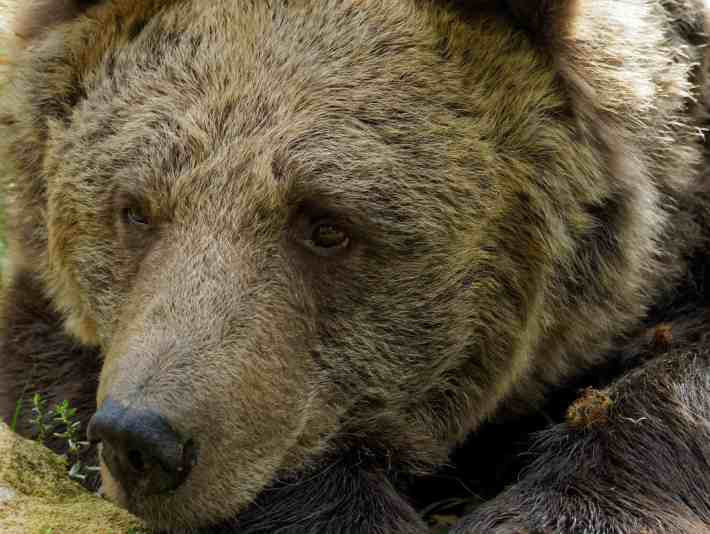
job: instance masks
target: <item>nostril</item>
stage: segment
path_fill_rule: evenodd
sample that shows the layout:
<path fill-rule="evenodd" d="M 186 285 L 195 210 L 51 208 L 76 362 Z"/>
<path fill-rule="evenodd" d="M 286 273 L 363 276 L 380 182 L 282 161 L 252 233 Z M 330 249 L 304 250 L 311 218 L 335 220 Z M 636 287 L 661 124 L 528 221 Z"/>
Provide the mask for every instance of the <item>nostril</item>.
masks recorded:
<path fill-rule="evenodd" d="M 144 461 L 143 456 L 140 451 L 136 450 L 130 450 L 127 455 L 127 459 L 130 466 L 134 471 L 138 472 L 142 472 L 146 470 L 146 466 Z"/>
<path fill-rule="evenodd" d="M 193 440 L 189 439 L 184 445 L 183 450 L 182 461 L 178 471 L 188 472 L 196 465 L 197 459 L 197 450 Z"/>
<path fill-rule="evenodd" d="M 160 493 L 177 488 L 185 481 L 197 459 L 197 450 L 192 440 L 185 440 L 173 430 L 167 419 L 153 410 L 124 407 L 108 398 L 92 418 L 89 424 L 88 431 L 89 441 L 102 442 L 102 456 L 107 467 L 113 476 L 127 489 L 140 487 L 145 494 Z"/>

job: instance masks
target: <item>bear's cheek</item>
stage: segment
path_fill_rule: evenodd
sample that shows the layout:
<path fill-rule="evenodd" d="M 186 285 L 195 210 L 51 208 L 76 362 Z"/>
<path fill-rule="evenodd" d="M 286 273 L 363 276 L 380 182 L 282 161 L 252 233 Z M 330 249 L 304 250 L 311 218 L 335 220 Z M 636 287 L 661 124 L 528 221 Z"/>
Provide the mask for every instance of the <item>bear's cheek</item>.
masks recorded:
<path fill-rule="evenodd" d="M 99 303 L 104 292 L 102 288 L 108 288 L 108 279 L 100 273 L 112 272 L 103 266 L 110 264 L 111 254 L 92 239 L 86 237 L 87 234 L 79 235 L 76 229 L 79 225 L 70 221 L 61 220 L 49 225 L 49 262 L 48 285 L 58 307 L 66 318 L 65 329 L 86 345 L 101 346 L 104 328 L 108 321 L 101 313 Z M 112 296 L 119 296 L 119 291 L 111 290 Z"/>
<path fill-rule="evenodd" d="M 48 287 L 59 309 L 66 316 L 65 329 L 84 344 L 105 347 L 113 326 L 115 313 L 127 296 L 139 264 L 135 257 L 121 245 L 115 234 L 115 229 L 107 209 L 100 209 L 109 203 L 108 196 L 84 191 L 80 184 L 66 184 L 57 178 L 58 183 L 51 186 L 48 216 Z M 95 206 L 89 206 L 76 197 L 82 194 L 87 198 L 98 198 Z"/>

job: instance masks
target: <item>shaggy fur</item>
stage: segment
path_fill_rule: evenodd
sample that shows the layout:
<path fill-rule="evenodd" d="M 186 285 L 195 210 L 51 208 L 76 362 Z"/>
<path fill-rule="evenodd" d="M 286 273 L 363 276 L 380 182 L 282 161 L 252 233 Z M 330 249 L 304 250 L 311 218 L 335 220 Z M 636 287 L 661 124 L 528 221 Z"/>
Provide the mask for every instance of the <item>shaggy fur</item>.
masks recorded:
<path fill-rule="evenodd" d="M 160 413 L 199 445 L 199 461 L 185 484 L 171 494 L 147 496 L 118 484 L 104 468 L 104 492 L 161 529 L 204 528 L 206 532 L 420 532 L 424 528 L 405 499 L 403 477 L 433 472 L 486 421 L 521 418 L 541 407 L 566 383 L 583 385 L 603 367 L 619 412 L 600 430 L 586 431 L 566 422 L 543 433 L 524 478 L 464 522 L 459 532 L 508 532 L 523 528 L 571 532 L 635 532 L 661 524 L 686 533 L 706 521 L 707 445 L 693 437 L 709 420 L 694 400 L 707 398 L 704 293 L 696 288 L 710 229 L 706 152 L 701 132 L 706 123 L 705 3 L 698 0 L 443 1 L 309 0 L 264 2 L 147 0 L 63 1 L 29 1 L 17 18 L 18 45 L 9 87 L 0 104 L 3 150 L 14 171 L 6 186 L 10 256 L 3 297 L 0 415 L 8 417 L 26 386 L 88 407 L 108 400 Z M 645 358 L 637 343 L 655 323 L 677 321 L 680 345 Z M 313 249 L 312 231 L 323 221 L 348 235 L 348 246 L 332 253 Z M 659 465 L 650 471 L 625 440 L 639 440 Z M 662 468 L 679 456 L 689 465 L 669 484 Z M 635 487 L 659 487 L 639 504 Z"/>

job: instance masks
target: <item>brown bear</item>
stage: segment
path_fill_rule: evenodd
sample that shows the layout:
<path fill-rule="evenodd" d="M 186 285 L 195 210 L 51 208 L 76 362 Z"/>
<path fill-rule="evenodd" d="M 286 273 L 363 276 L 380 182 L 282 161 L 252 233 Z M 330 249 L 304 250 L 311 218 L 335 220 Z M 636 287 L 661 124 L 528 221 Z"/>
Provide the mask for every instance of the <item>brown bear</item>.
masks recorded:
<path fill-rule="evenodd" d="M 15 22 L 9 74 L 0 99 L 8 255 L 3 278 L 0 383 L 0 416 L 8 420 L 33 391 L 77 405 L 101 459 L 103 493 L 162 531 L 214 533 L 425 533 L 414 504 L 416 480 L 443 468 L 468 438 L 468 462 L 484 471 L 510 443 L 508 431 L 563 398 L 562 406 L 524 443 L 522 467 L 453 530 L 457 533 L 710 533 L 710 258 L 710 180 L 707 176 L 706 2 L 693 0 L 22 0 Z M 565 413 L 568 391 L 583 391 Z"/>

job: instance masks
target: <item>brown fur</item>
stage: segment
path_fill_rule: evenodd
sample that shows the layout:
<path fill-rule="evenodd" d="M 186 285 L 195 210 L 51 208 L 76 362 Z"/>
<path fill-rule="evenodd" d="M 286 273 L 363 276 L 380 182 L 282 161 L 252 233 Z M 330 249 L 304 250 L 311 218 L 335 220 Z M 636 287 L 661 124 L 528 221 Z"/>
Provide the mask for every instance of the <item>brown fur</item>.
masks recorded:
<path fill-rule="evenodd" d="M 323 467 L 332 457 L 375 457 L 373 475 L 357 472 L 355 488 L 387 487 L 373 507 L 391 503 L 407 526 L 413 521 L 392 492 L 384 472 L 427 473 L 446 461 L 451 451 L 488 418 L 529 412 L 542 402 L 548 389 L 605 362 L 621 337 L 638 330 L 649 309 L 682 281 L 688 256 L 704 242 L 707 181 L 699 171 L 706 157 L 699 130 L 704 124 L 704 3 L 692 0 L 646 0 L 447 3 L 418 0 L 301 0 L 293 2 L 117 0 L 102 2 L 29 2 L 18 19 L 19 44 L 8 94 L 0 102 L 3 149 L 14 170 L 7 187 L 9 267 L 5 275 L 4 364 L 0 372 L 0 415 L 12 410 L 26 376 L 54 396 L 88 399 L 75 391 L 86 378 L 75 372 L 58 380 L 48 363 L 62 353 L 66 367 L 95 352 L 103 358 L 97 405 L 107 398 L 158 411 L 200 444 L 200 461 L 187 483 L 170 496 L 144 498 L 127 494 L 104 472 L 107 494 L 162 527 L 202 526 L 239 517 L 275 483 Z M 326 215 L 350 235 L 350 245 L 344 253 L 321 258 L 304 246 L 313 222 Z M 33 322 L 58 330 L 27 348 L 33 329 Z M 136 227 L 122 217 L 126 209 L 139 210 L 150 224 Z M 24 310 L 23 300 L 52 303 L 50 311 Z M 338 483 L 322 486 L 337 495 Z"/>

